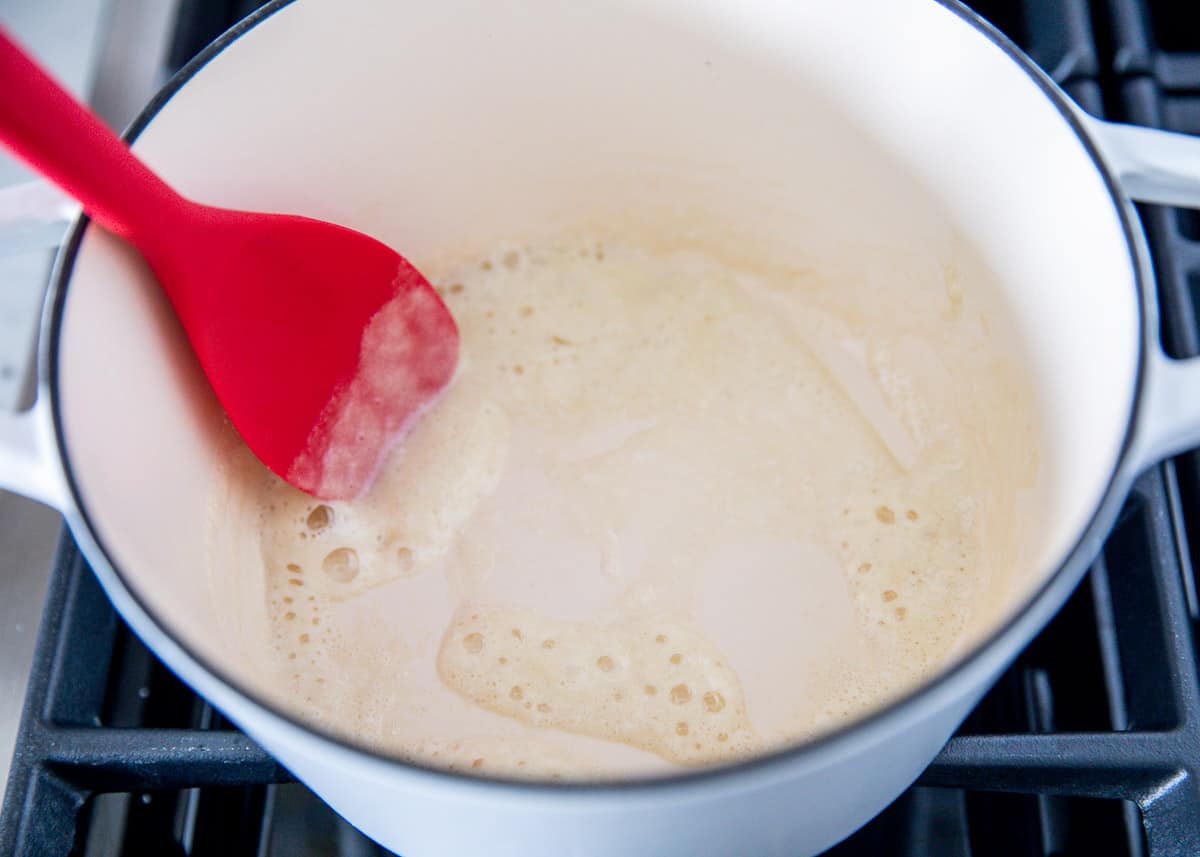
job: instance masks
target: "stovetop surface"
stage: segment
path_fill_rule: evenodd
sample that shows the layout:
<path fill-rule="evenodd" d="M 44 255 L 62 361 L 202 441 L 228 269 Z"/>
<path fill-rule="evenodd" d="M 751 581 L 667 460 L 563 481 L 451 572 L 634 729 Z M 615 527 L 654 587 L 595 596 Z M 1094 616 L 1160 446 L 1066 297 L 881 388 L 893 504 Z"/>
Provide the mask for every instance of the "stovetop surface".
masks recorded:
<path fill-rule="evenodd" d="M 1138 481 L 1101 555 L 1065 608 L 1005 674 L 914 787 L 859 832 L 826 853 L 838 857 L 1070 857 L 1193 857 L 1200 854 L 1200 689 L 1195 637 L 1200 617 L 1191 545 L 1200 535 L 1200 454 L 1191 453 L 1152 469 Z M 160 855 L 289 857 L 386 854 L 351 828 L 162 666 L 115 615 L 68 535 L 55 560 L 18 746 L 0 819 L 0 853 L 14 857 Z M 1088 111 L 1112 119 L 1200 134 L 1200 34 L 1185 3 L 1168 0 L 978 0 L 970 4 L 1020 45 Z M 1150 206 L 1139 208 L 1153 250 L 1158 273 L 1164 344 L 1173 357 L 1200 355 L 1200 213 Z M 252 0 L 182 0 L 169 60 L 175 68 L 258 4 Z"/>

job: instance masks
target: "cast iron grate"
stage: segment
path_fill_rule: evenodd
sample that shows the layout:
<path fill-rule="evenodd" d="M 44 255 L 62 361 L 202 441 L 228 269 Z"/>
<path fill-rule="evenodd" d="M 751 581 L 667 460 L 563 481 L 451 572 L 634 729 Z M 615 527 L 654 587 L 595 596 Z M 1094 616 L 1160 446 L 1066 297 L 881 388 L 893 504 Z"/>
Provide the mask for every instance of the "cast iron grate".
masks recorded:
<path fill-rule="evenodd" d="M 1200 74 L 1200 30 L 1194 23 L 1194 5 L 1184 0 L 1091 0 L 1098 5 L 1105 5 L 1111 23 L 1113 40 L 1109 60 L 1113 71 L 1120 75 L 1153 74 L 1160 82 L 1173 88 L 1190 86 L 1194 89 Z"/>
<path fill-rule="evenodd" d="M 1147 473 L 1138 483 L 1100 558 L 1062 612 L 1009 669 L 918 783 L 869 825 L 827 854 L 837 857 L 868 855 L 963 857 L 1175 856 L 1200 854 L 1200 681 L 1194 637 L 1200 621 L 1191 545 L 1200 534 L 1200 455 L 1190 454 Z M 235 857 L 385 854 L 350 827 L 169 673 L 117 618 L 72 542 L 65 537 L 53 572 L 21 729 L 0 823 L 0 853 L 11 857 L 177 855 Z M 1200 133 L 1200 39 L 1178 19 L 1171 0 L 978 0 L 973 5 L 1022 46 L 1089 111 L 1128 121 Z M 1141 212 L 1158 261 L 1165 344 L 1177 356 L 1200 355 L 1200 215 L 1148 206 Z M 253 0 L 183 0 L 170 60 L 175 68 L 258 3 Z"/>

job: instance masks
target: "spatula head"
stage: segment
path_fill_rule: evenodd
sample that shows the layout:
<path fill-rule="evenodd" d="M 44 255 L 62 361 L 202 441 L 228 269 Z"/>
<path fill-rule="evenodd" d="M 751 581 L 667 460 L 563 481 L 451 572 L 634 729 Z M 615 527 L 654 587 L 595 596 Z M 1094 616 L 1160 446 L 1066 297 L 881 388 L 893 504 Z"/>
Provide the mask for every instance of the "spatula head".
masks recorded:
<path fill-rule="evenodd" d="M 381 242 L 349 229 L 306 218 L 203 208 L 201 228 L 187 230 L 195 245 L 190 251 L 146 255 L 167 290 L 204 369 L 235 428 L 253 452 L 276 474 L 307 493 L 322 499 L 351 499 L 365 490 L 387 451 L 452 380 L 457 362 L 459 334 L 451 314 L 429 282 L 401 256 Z"/>

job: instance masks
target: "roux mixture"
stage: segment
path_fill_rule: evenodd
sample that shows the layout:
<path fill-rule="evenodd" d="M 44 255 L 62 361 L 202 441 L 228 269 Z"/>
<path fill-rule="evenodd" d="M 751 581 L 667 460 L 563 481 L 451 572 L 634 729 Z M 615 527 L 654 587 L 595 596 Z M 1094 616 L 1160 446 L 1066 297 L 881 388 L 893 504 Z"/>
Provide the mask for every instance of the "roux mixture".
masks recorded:
<path fill-rule="evenodd" d="M 483 775 L 605 779 L 724 762 L 796 742 L 878 706 L 945 664 L 965 638 L 979 603 L 1016 560 L 1022 495 L 1036 477 L 1037 447 L 1031 383 L 994 288 L 963 259 L 940 260 L 920 282 L 834 276 L 816 269 L 749 271 L 693 248 L 662 248 L 609 238 L 505 245 L 430 270 L 462 330 L 461 371 L 449 390 L 390 457 L 369 493 L 353 503 L 320 504 L 252 465 L 246 468 L 266 589 L 274 693 L 304 716 L 397 756 Z"/>

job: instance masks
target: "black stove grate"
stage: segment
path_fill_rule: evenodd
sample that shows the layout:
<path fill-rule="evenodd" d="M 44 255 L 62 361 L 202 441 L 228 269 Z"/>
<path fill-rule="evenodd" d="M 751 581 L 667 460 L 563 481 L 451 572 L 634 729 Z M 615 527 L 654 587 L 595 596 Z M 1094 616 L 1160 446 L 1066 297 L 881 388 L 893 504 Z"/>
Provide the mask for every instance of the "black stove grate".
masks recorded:
<path fill-rule="evenodd" d="M 1200 676 L 1194 639 L 1200 620 L 1191 544 L 1200 538 L 1200 454 L 1188 454 L 1141 477 L 1099 559 L 1064 609 L 1000 680 L 916 785 L 866 827 L 829 852 L 829 856 L 961 857 L 1193 857 L 1200 854 Z M 68 536 L 56 560 L 0 826 L 0 854 L 16 857 L 177 855 L 235 857 L 386 854 L 351 828 L 163 667 L 118 619 Z M 977 0 L 972 5 L 1016 41 L 1089 111 L 1115 119 L 1200 134 L 1200 34 L 1176 0 Z M 1158 267 L 1164 342 L 1174 356 L 1200 355 L 1200 213 L 1156 207 L 1140 208 Z M 258 3 L 254 0 L 182 0 L 171 62 L 175 68 Z"/>

